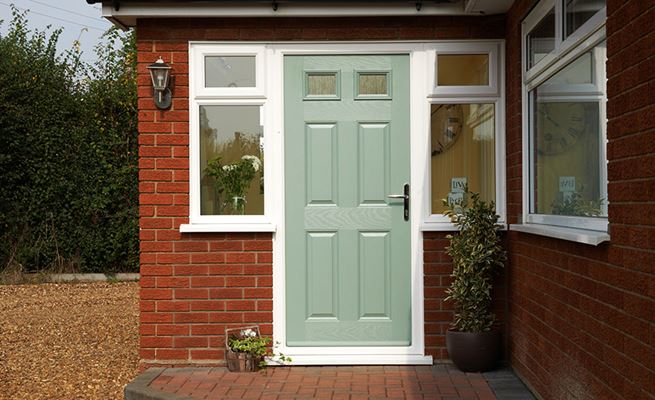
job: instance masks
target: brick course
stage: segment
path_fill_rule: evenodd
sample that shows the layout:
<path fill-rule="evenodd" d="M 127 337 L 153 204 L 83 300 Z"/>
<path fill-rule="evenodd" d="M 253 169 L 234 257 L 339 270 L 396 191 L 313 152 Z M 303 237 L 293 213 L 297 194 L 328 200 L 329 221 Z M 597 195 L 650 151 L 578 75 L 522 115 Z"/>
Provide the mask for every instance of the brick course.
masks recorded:
<path fill-rule="evenodd" d="M 609 213 L 611 242 L 596 247 L 533 235 L 510 231 L 509 302 L 510 361 L 513 367 L 543 399 L 655 399 L 655 204 L 655 160 L 653 153 L 655 138 L 655 100 L 652 90 L 655 86 L 655 4 L 651 1 L 627 1 L 607 0 L 608 143 Z M 521 221 L 521 93 L 520 22 L 534 2 L 517 0 L 507 16 L 507 190 L 509 222 Z"/>

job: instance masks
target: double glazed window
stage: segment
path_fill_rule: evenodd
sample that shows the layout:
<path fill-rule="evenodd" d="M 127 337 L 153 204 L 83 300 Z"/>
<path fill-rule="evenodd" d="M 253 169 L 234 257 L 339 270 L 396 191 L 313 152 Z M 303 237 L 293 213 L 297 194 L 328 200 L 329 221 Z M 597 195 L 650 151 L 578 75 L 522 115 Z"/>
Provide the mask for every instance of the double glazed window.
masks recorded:
<path fill-rule="evenodd" d="M 601 231 L 607 231 L 606 120 L 606 77 L 605 73 L 606 51 L 604 25 L 604 1 L 578 0 L 541 1 L 523 23 L 524 37 L 524 150 L 526 154 L 524 167 L 525 191 L 524 218 L 529 223 Z"/>
<path fill-rule="evenodd" d="M 266 106 L 263 46 L 225 46 L 203 45 L 193 45 L 191 53 L 193 70 L 190 95 L 191 121 L 191 172 L 190 224 L 220 224 L 224 226 L 231 224 L 243 225 L 244 230 L 265 230 L 265 224 L 271 224 L 266 200 L 267 186 L 267 176 L 265 150 L 266 146 L 263 111 Z"/>
<path fill-rule="evenodd" d="M 502 130 L 500 124 L 503 104 L 501 98 L 499 66 L 500 50 L 498 43 L 451 43 L 436 45 L 430 63 L 435 69 L 428 72 L 434 77 L 427 98 L 428 103 L 430 148 L 429 161 L 429 209 L 422 225 L 425 230 L 451 229 L 448 219 L 442 215 L 446 208 L 444 200 L 448 203 L 465 201 L 464 194 L 465 190 L 479 193 L 482 199 L 496 202 L 497 211 L 504 221 L 504 206 L 502 188 L 504 163 L 500 161 L 502 157 Z"/>

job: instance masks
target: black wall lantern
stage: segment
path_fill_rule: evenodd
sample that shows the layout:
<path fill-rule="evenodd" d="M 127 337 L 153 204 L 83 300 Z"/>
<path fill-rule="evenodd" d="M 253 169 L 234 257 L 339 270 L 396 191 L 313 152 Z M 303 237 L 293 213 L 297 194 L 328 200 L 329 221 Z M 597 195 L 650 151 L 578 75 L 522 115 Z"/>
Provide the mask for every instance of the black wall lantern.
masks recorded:
<path fill-rule="evenodd" d="M 155 105 L 159 109 L 167 109 L 171 107 L 172 97 L 171 91 L 168 87 L 170 73 L 171 67 L 162 60 L 161 56 L 156 62 L 148 66 L 152 81 L 154 92 L 153 97 Z"/>

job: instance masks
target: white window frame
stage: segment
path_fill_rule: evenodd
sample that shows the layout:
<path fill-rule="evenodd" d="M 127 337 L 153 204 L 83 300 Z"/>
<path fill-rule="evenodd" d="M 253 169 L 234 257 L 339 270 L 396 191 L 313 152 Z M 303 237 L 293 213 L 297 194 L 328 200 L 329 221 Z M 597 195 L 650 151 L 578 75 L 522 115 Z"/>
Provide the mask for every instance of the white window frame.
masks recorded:
<path fill-rule="evenodd" d="M 273 219 L 273 193 L 272 184 L 273 174 L 271 166 L 276 162 L 276 154 L 269 138 L 270 115 L 267 111 L 268 106 L 266 94 L 265 65 L 265 45 L 220 45 L 204 43 L 190 43 L 189 50 L 190 91 L 189 96 L 189 163 L 189 203 L 189 224 L 182 224 L 179 230 L 183 232 L 275 232 L 275 226 Z M 265 162 L 264 171 L 264 215 L 201 215 L 201 188 L 199 118 L 199 107 L 212 105 L 227 106 L 260 106 L 260 123 L 263 130 Z M 245 55 L 255 56 L 256 68 L 255 87 L 235 88 L 205 87 L 205 56 L 243 56 Z"/>
<path fill-rule="evenodd" d="M 600 10 L 567 38 L 563 39 L 564 7 L 564 0 L 542 0 L 522 22 L 522 141 L 523 203 L 522 224 L 511 225 L 510 229 L 584 243 L 596 245 L 609 239 L 607 217 L 586 217 L 553 215 L 532 213 L 532 200 L 531 191 L 534 186 L 532 151 L 530 120 L 530 92 L 586 52 L 591 50 L 606 37 L 605 30 L 606 8 Z M 528 63 L 529 51 L 527 37 L 530 32 L 553 7 L 555 8 L 556 33 L 554 50 L 531 67 Z M 591 99 L 606 98 L 606 87 L 604 79 L 597 79 L 601 75 L 595 62 L 595 84 L 580 84 L 572 87 L 580 95 L 580 99 Z M 602 137 L 599 154 L 602 163 L 607 164 L 606 151 L 606 124 L 600 124 Z M 607 199 L 607 167 L 600 170 L 601 196 Z M 600 118 L 603 119 L 606 114 L 606 102 L 601 101 Z M 547 89 L 555 94 L 560 88 L 554 86 Z M 603 208 L 606 215 L 606 203 Z M 567 93 L 571 93 L 570 85 Z"/>
<path fill-rule="evenodd" d="M 193 73 L 194 78 L 192 85 L 195 99 L 230 98 L 266 98 L 265 87 L 265 47 L 260 45 L 256 46 L 246 45 L 238 46 L 216 45 L 195 45 L 192 49 L 189 68 Z M 205 82 L 206 74 L 204 58 L 213 56 L 251 56 L 255 57 L 255 87 L 206 87 Z"/>
<path fill-rule="evenodd" d="M 425 111 L 422 115 L 423 132 L 425 136 L 422 142 L 426 143 L 423 188 L 420 213 L 422 217 L 421 231 L 452 231 L 457 229 L 446 216 L 439 214 L 432 214 L 431 146 L 430 127 L 430 105 L 435 104 L 494 104 L 495 130 L 494 134 L 495 146 L 495 158 L 494 162 L 495 176 L 495 197 L 496 211 L 500 217 L 499 221 L 502 225 L 506 224 L 506 211 L 505 190 L 506 184 L 505 129 L 504 45 L 504 41 L 473 41 L 431 44 L 426 46 L 428 53 L 426 70 L 428 75 L 428 85 L 425 95 Z M 445 86 L 437 86 L 437 67 L 436 62 L 438 54 L 456 54 L 460 55 L 475 54 L 487 54 L 489 58 L 489 85 Z"/>
<path fill-rule="evenodd" d="M 429 74 L 429 83 L 431 90 L 427 97 L 433 98 L 452 97 L 497 97 L 499 94 L 499 81 L 501 77 L 499 73 L 499 56 L 500 50 L 498 42 L 475 42 L 445 43 L 434 46 L 433 50 L 428 53 L 429 64 L 428 68 Z M 489 83 L 485 85 L 437 85 L 438 67 L 436 62 L 439 55 L 477 55 L 485 53 L 488 57 L 488 75 Z"/>

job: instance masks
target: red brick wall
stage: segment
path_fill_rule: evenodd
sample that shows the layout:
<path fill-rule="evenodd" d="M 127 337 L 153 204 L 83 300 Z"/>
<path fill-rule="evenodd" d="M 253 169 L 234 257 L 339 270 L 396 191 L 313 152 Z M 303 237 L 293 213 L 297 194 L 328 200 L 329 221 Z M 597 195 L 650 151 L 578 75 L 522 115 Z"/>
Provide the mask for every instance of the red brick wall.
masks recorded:
<path fill-rule="evenodd" d="M 263 19 L 199 19 L 139 20 L 137 29 L 138 41 L 138 69 L 141 218 L 141 358 L 144 365 L 163 364 L 222 363 L 224 328 L 257 322 L 265 334 L 271 334 L 272 320 L 272 238 L 270 234 L 179 234 L 179 225 L 188 222 L 188 152 L 188 40 L 357 40 L 502 38 L 504 34 L 504 16 L 487 17 L 327 18 L 297 19 L 285 18 Z M 443 333 L 453 317 L 442 301 L 451 270 L 441 254 L 445 240 L 426 239 L 426 331 L 427 352 L 438 358 L 445 358 Z M 150 80 L 146 67 L 160 56 L 172 65 L 174 106 L 168 111 L 157 111 L 153 104 Z"/>
<path fill-rule="evenodd" d="M 512 366 L 540 396 L 546 399 L 653 399 L 655 392 L 655 97 L 655 4 L 651 1 L 608 1 L 607 39 L 608 51 L 608 134 L 609 214 L 611 242 L 598 247 L 510 231 L 509 306 L 510 353 Z M 518 222 L 521 214 L 521 123 L 520 22 L 533 2 L 517 0 L 507 17 L 507 195 L 510 222 Z"/>
<path fill-rule="evenodd" d="M 452 260 L 445 252 L 445 248 L 449 243 L 447 238 L 448 232 L 424 232 L 424 289 L 425 353 L 438 360 L 448 359 L 449 357 L 446 349 L 445 338 L 446 331 L 450 328 L 454 318 L 453 304 L 445 300 L 446 292 L 452 281 Z M 493 297 L 494 301 L 493 310 L 496 316 L 496 326 L 505 332 L 506 284 L 504 271 L 495 280 Z"/>

